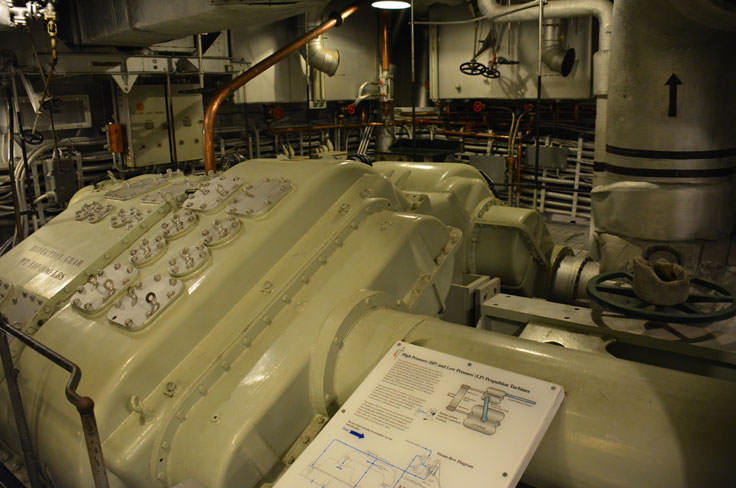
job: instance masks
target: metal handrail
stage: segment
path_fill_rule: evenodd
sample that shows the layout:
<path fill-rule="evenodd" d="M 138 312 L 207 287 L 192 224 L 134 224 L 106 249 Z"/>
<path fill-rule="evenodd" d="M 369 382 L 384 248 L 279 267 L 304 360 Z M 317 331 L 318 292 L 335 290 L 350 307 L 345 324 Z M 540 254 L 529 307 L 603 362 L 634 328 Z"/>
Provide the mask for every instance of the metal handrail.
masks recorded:
<path fill-rule="evenodd" d="M 26 434 L 18 432 L 21 438 L 28 434 L 26 422 L 21 403 L 16 410 L 10 375 L 17 394 L 17 400 L 20 400 L 11 357 L 9 352 L 7 334 L 13 336 L 35 351 L 70 373 L 70 377 L 65 388 L 65 393 L 68 400 L 79 412 L 95 488 L 105 488 L 109 487 L 98 428 L 94 413 L 94 401 L 90 397 L 82 396 L 76 391 L 81 378 L 81 370 L 78 365 L 10 325 L 5 317 L 0 315 L 0 329 L 4 334 L 0 346 L 5 371 L 9 381 L 8 388 L 13 402 L 14 412 L 19 430 L 25 425 Z M 30 443 L 23 446 L 30 479 L 32 465 L 28 458 L 35 461 L 36 470 L 39 465 Z M 34 475 L 39 477 L 40 473 Z"/>

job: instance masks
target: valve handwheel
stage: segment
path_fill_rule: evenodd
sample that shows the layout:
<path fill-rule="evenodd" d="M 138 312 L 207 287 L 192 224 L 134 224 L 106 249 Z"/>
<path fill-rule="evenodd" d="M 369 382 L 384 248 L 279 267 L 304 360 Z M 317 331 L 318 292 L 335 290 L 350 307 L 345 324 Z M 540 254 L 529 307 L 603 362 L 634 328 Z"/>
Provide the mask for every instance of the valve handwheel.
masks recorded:
<path fill-rule="evenodd" d="M 37 145 L 41 144 L 44 140 L 42 134 L 33 131 L 29 129 L 23 129 L 20 134 L 21 139 L 27 144 L 32 145 Z"/>
<path fill-rule="evenodd" d="M 468 61 L 470 62 L 465 62 L 460 65 L 460 71 L 465 74 L 473 76 L 482 75 L 486 70 L 486 66 L 480 63 L 473 61 Z"/>
<path fill-rule="evenodd" d="M 484 77 L 492 79 L 498 78 L 500 77 L 500 73 L 495 67 L 495 65 L 486 68 L 482 74 Z"/>
<path fill-rule="evenodd" d="M 480 101 L 476 101 L 472 103 L 472 108 L 474 112 L 478 113 L 482 112 L 483 108 L 483 103 Z"/>
<path fill-rule="evenodd" d="M 592 301 L 607 309 L 630 317 L 663 322 L 697 324 L 708 323 L 727 319 L 736 315 L 736 301 L 734 295 L 727 289 L 713 282 L 698 278 L 691 278 L 690 293 L 686 301 L 680 304 L 671 306 L 660 306 L 651 304 L 638 298 L 634 292 L 632 284 L 633 279 L 631 274 L 623 271 L 619 271 L 600 274 L 590 280 L 587 285 L 588 295 Z"/>

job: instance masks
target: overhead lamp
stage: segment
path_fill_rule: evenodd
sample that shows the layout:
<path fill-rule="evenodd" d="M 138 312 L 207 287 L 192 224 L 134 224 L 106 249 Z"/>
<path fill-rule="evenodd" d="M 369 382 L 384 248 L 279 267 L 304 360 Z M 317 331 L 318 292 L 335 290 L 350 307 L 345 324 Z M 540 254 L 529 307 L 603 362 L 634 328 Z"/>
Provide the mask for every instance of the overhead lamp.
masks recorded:
<path fill-rule="evenodd" d="M 393 10 L 405 9 L 410 8 L 411 4 L 409 2 L 401 0 L 377 0 L 372 2 L 371 6 L 378 9 Z"/>

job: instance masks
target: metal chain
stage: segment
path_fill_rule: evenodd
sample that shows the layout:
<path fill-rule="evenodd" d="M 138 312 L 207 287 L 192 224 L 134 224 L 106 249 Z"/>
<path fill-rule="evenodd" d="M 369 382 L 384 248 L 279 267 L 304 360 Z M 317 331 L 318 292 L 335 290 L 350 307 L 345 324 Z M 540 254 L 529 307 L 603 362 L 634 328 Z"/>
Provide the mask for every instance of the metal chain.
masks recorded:
<path fill-rule="evenodd" d="M 47 22 L 47 32 L 49 36 L 51 51 L 51 59 L 50 68 L 46 78 L 40 104 L 41 109 L 36 115 L 32 129 L 31 134 L 35 134 L 43 107 L 47 97 L 51 79 L 56 65 L 58 61 L 57 46 L 58 27 L 56 21 L 56 11 L 51 7 L 44 12 L 44 17 Z M 51 128 L 54 139 L 55 150 L 58 151 L 58 137 L 55 130 L 52 113 L 53 109 L 50 105 L 49 110 L 49 115 Z"/>

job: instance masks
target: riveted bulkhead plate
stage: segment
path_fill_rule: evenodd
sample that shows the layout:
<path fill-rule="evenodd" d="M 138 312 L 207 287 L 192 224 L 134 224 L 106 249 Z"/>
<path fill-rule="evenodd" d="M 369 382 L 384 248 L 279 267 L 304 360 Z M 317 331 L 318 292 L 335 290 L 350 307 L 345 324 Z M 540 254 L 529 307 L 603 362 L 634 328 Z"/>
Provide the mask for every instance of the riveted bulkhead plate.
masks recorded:
<path fill-rule="evenodd" d="M 180 199 L 193 184 L 187 180 L 182 182 L 173 184 L 162 189 L 148 194 L 141 198 L 141 202 L 147 204 L 160 204 L 165 202 L 169 198 Z"/>
<path fill-rule="evenodd" d="M 97 314 L 105 308 L 122 292 L 134 281 L 138 274 L 138 270 L 132 266 L 119 263 L 114 263 L 90 275 L 88 280 L 72 297 L 71 301 L 74 308 L 83 313 L 90 315 Z"/>
<path fill-rule="evenodd" d="M 86 221 L 90 223 L 97 223 L 103 219 L 114 210 L 114 206 L 110 204 L 104 204 L 100 201 L 93 201 L 84 204 L 75 214 L 75 220 L 80 221 Z"/>
<path fill-rule="evenodd" d="M 167 242 L 163 235 L 164 234 L 158 234 L 151 239 L 147 238 L 142 238 L 137 245 L 130 250 L 130 255 L 129 259 L 131 263 L 137 267 L 143 267 L 153 262 L 165 253 L 167 246 Z"/>
<path fill-rule="evenodd" d="M 215 219 L 212 224 L 201 232 L 203 243 L 210 247 L 216 247 L 226 243 L 235 237 L 242 227 L 240 219 L 231 215 L 223 219 Z"/>
<path fill-rule="evenodd" d="M 121 209 L 111 217 L 111 226 L 114 228 L 120 228 L 125 227 L 129 229 L 133 227 L 137 223 L 142 220 L 146 215 L 151 213 L 150 209 L 143 211 L 141 209 L 133 207 L 128 209 Z"/>
<path fill-rule="evenodd" d="M 168 183 L 169 179 L 166 175 L 157 175 L 154 177 L 150 177 L 143 179 L 138 179 L 129 182 L 125 182 L 118 188 L 106 192 L 104 196 L 109 199 L 124 201 L 140 196 L 156 189 Z"/>
<path fill-rule="evenodd" d="M 202 244 L 182 248 L 168 262 L 168 269 L 170 274 L 175 277 L 183 277 L 194 273 L 202 268 L 207 262 L 210 256 L 209 250 Z"/>
<path fill-rule="evenodd" d="M 197 223 L 198 217 L 195 213 L 186 209 L 175 212 L 169 217 L 163 221 L 160 225 L 163 235 L 167 240 L 172 240 L 182 236 L 192 230 Z"/>
<path fill-rule="evenodd" d="M 48 301 L 39 296 L 21 289 L 18 289 L 15 296 L 11 296 L 9 300 L 3 304 L 1 311 L 9 323 L 16 328 L 20 328 L 26 325 L 36 314 L 41 307 Z"/>
<path fill-rule="evenodd" d="M 293 186 L 290 180 L 282 178 L 264 178 L 252 185 L 246 185 L 233 201 L 232 205 L 227 208 L 228 213 L 250 217 L 257 217 L 266 213 L 277 203 L 292 190 Z"/>
<path fill-rule="evenodd" d="M 179 296 L 184 288 L 183 282 L 175 278 L 155 274 L 144 279 L 128 289 L 119 301 L 113 305 L 107 315 L 108 320 L 114 324 L 132 331 L 137 331 L 146 327 L 171 303 Z"/>
<path fill-rule="evenodd" d="M 219 175 L 200 185 L 198 189 L 193 193 L 189 195 L 188 199 L 183 203 L 184 208 L 204 212 L 209 212 L 213 211 L 220 206 L 223 202 L 240 188 L 243 182 L 241 178 L 237 176 L 227 177 L 229 176 Z"/>
<path fill-rule="evenodd" d="M 13 288 L 12 284 L 4 280 L 0 279 L 0 304 L 2 304 L 5 300 L 12 292 Z"/>

